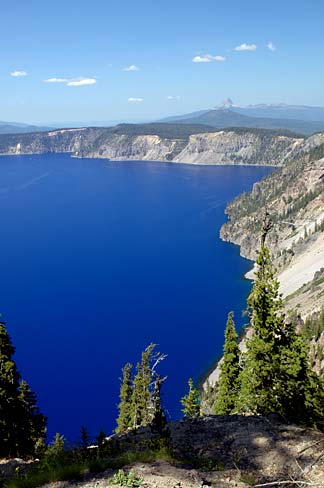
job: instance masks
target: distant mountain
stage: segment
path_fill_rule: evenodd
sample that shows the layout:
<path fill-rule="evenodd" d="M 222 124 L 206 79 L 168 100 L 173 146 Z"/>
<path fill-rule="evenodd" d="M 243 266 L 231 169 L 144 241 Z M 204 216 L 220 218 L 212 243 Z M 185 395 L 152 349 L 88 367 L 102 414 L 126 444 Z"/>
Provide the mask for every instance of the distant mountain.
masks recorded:
<path fill-rule="evenodd" d="M 184 121 L 188 119 L 194 119 L 209 112 L 211 110 L 205 109 L 207 110 L 202 110 L 182 115 L 172 116 L 167 117 L 160 120 L 159 122 L 163 123 L 167 123 L 178 122 L 185 123 Z"/>
<path fill-rule="evenodd" d="M 269 129 L 283 129 L 307 135 L 324 130 L 324 121 L 317 121 L 293 119 L 275 118 L 251 116 L 242 113 L 237 110 L 253 110 L 251 109 L 242 109 L 232 106 L 229 108 L 221 108 L 201 111 L 175 117 L 164 119 L 160 122 L 174 122 L 188 124 L 202 124 L 214 127 L 216 129 L 220 129 L 232 127 L 258 128 Z M 253 108 L 256 111 L 262 109 Z"/>
<path fill-rule="evenodd" d="M 324 122 L 324 107 L 300 106 L 296 105 L 276 104 L 278 105 L 272 104 L 269 105 L 265 104 L 260 104 L 258 105 L 250 105 L 245 107 L 241 107 L 233 105 L 231 106 L 231 110 L 244 115 L 256 117 L 282 119 L 292 119 L 306 121 Z"/>
<path fill-rule="evenodd" d="M 38 126 L 12 122 L 6 122 L 0 121 L 0 134 L 5 134 L 26 133 L 36 132 L 43 131 L 47 131 L 51 129 L 48 127 L 42 127 Z"/>

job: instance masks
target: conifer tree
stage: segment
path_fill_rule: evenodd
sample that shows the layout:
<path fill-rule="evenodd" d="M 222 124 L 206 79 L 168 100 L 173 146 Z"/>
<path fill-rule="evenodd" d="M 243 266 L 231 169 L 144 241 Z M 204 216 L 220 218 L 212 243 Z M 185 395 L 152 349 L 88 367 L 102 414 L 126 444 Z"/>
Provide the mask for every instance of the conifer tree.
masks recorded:
<path fill-rule="evenodd" d="M 24 435 L 22 436 L 23 452 L 27 454 L 33 453 L 35 446 L 39 444 L 41 440 L 45 440 L 47 419 L 40 411 L 37 405 L 37 401 L 36 394 L 31 389 L 28 383 L 24 380 L 21 380 L 19 388 L 19 398 L 21 406 L 22 422 L 21 428 Z"/>
<path fill-rule="evenodd" d="M 140 426 L 148 425 L 148 404 L 150 397 L 149 388 L 149 382 L 150 378 L 147 377 L 146 359 L 144 359 L 144 366 L 143 363 L 143 359 L 141 363 L 137 363 L 136 368 L 137 373 L 134 378 L 131 408 L 131 416 L 133 420 L 132 428 L 136 428 Z"/>
<path fill-rule="evenodd" d="M 65 440 L 64 436 L 59 433 L 56 433 L 53 440 L 48 446 L 45 455 L 46 453 L 46 459 L 49 464 L 55 464 L 61 460 L 64 456 L 65 452 Z"/>
<path fill-rule="evenodd" d="M 198 389 L 194 388 L 193 381 L 191 378 L 188 380 L 189 390 L 188 394 L 181 399 L 181 403 L 184 407 L 182 411 L 185 417 L 190 418 L 196 418 L 200 416 L 200 394 Z"/>
<path fill-rule="evenodd" d="M 155 351 L 156 345 L 152 343 L 142 352 L 141 362 L 136 365 L 136 374 L 133 381 L 133 386 L 131 406 L 132 427 L 136 428 L 140 426 L 146 426 L 151 424 L 155 414 L 153 398 L 153 394 L 155 385 L 155 381 L 157 377 L 156 369 L 159 363 L 167 357 L 159 352 Z M 161 385 L 166 378 L 164 378 L 159 380 Z"/>
<path fill-rule="evenodd" d="M 20 412 L 18 398 L 18 393 L 20 376 L 15 363 L 12 358 L 15 349 L 7 332 L 4 322 L 0 322 L 0 437 L 1 441 L 0 446 L 0 456 L 10 456 L 18 454 L 19 441 L 17 437 L 19 425 L 19 414 Z"/>
<path fill-rule="evenodd" d="M 244 366 L 241 376 L 241 389 L 238 397 L 237 408 L 241 411 L 253 412 L 263 414 L 273 411 L 283 414 L 288 420 L 299 421 L 319 421 L 323 416 L 323 407 L 324 403 L 323 386 L 319 379 L 311 370 L 308 358 L 307 348 L 302 338 L 296 334 L 294 327 L 291 323 L 286 322 L 282 310 L 282 301 L 279 291 L 279 284 L 272 265 L 269 250 L 263 243 L 257 259 L 257 270 L 255 282 L 248 300 L 248 304 L 251 315 L 251 324 L 254 332 L 251 338 L 247 340 L 247 351 L 244 357 Z"/>
<path fill-rule="evenodd" d="M 162 434 L 167 422 L 165 415 L 163 411 L 161 400 L 161 394 L 162 380 L 159 374 L 155 381 L 152 396 L 152 417 L 151 424 L 158 433 Z"/>
<path fill-rule="evenodd" d="M 4 322 L 0 322 L 0 440 L 0 456 L 32 455 L 35 450 L 35 444 L 40 444 L 42 439 L 45 440 L 46 423 L 46 419 L 40 412 L 37 406 L 36 397 L 28 385 L 25 381 L 20 381 L 20 375 L 13 357 L 15 349 L 7 332 Z"/>
<path fill-rule="evenodd" d="M 101 427 L 98 434 L 95 437 L 98 447 L 98 448 L 100 452 L 105 443 L 107 436 L 107 435 L 103 428 Z"/>
<path fill-rule="evenodd" d="M 82 425 L 80 429 L 80 444 L 81 448 L 85 449 L 89 446 L 90 442 L 90 436 L 87 427 L 84 425 Z"/>
<path fill-rule="evenodd" d="M 220 374 L 217 397 L 215 404 L 215 414 L 231 414 L 235 409 L 239 387 L 239 378 L 240 368 L 239 363 L 240 353 L 237 341 L 238 341 L 238 335 L 237 335 L 233 318 L 233 312 L 229 312 L 225 332 L 225 341 L 223 351 L 223 356 L 220 368 Z"/>
<path fill-rule="evenodd" d="M 126 431 L 129 427 L 133 427 L 132 410 L 132 398 L 133 390 L 131 374 L 132 366 L 130 363 L 127 363 L 122 370 L 123 374 L 120 390 L 120 402 L 118 406 L 119 414 L 117 420 L 117 426 L 114 432 L 118 433 Z"/>

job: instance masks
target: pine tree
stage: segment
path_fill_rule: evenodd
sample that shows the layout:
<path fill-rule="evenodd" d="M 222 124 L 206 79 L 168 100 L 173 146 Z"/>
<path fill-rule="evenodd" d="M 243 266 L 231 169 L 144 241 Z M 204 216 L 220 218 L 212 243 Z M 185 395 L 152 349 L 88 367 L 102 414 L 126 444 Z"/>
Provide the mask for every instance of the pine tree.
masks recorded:
<path fill-rule="evenodd" d="M 231 414 L 235 409 L 239 387 L 239 378 L 240 368 L 239 363 L 240 353 L 238 345 L 238 335 L 237 335 L 233 318 L 233 312 L 230 312 L 228 316 L 225 332 L 225 341 L 223 351 L 223 356 L 220 368 L 220 374 L 217 397 L 215 404 L 215 414 Z"/>
<path fill-rule="evenodd" d="M 150 396 L 149 390 L 148 388 L 149 384 L 148 379 L 146 375 L 145 370 L 142 363 L 137 363 L 136 368 L 137 373 L 134 378 L 133 384 L 133 388 L 131 408 L 131 417 L 133 421 L 132 427 L 135 428 L 146 425 L 148 424 L 147 420 L 148 414 L 148 403 Z"/>
<path fill-rule="evenodd" d="M 237 408 L 242 411 L 264 414 L 272 411 L 280 413 L 289 420 L 306 422 L 319 420 L 323 413 L 323 387 L 317 376 L 311 371 L 306 346 L 302 338 L 296 334 L 294 326 L 286 322 L 282 310 L 282 301 L 279 291 L 279 284 L 272 265 L 269 250 L 265 247 L 264 241 L 256 262 L 258 267 L 255 282 L 248 300 L 248 304 L 251 315 L 251 324 L 254 332 L 251 339 L 247 340 L 247 351 L 244 357 L 244 368 L 241 375 L 241 389 L 238 397 Z"/>
<path fill-rule="evenodd" d="M 47 463 L 51 464 L 55 464 L 59 462 L 64 456 L 65 452 L 65 440 L 64 436 L 59 433 L 56 433 L 53 440 L 48 446 L 45 455 L 46 453 L 46 459 Z"/>
<path fill-rule="evenodd" d="M 98 434 L 95 438 L 96 439 L 99 451 L 101 450 L 105 443 L 107 436 L 107 435 L 103 428 L 101 427 Z"/>
<path fill-rule="evenodd" d="M 29 454 L 33 452 L 36 446 L 43 440 L 45 440 L 46 432 L 46 426 L 47 420 L 40 411 L 37 405 L 37 399 L 36 395 L 25 380 L 21 380 L 19 388 L 19 398 L 22 409 L 22 430 L 25 435 L 21 437 L 24 444 L 23 453 Z"/>
<path fill-rule="evenodd" d="M 151 425 L 156 414 L 156 399 L 153 398 L 156 393 L 156 381 L 158 377 L 156 369 L 160 362 L 166 358 L 167 356 L 155 350 L 156 345 L 152 343 L 142 352 L 141 362 L 136 365 L 136 374 L 132 383 L 132 390 L 130 414 L 131 421 L 130 422 L 131 427 L 136 428 L 140 426 L 146 426 Z M 166 378 L 159 378 L 159 396 L 160 394 L 161 387 Z"/>
<path fill-rule="evenodd" d="M 19 415 L 20 411 L 19 407 L 18 394 L 20 376 L 15 363 L 11 357 L 14 355 L 15 349 L 7 332 L 4 322 L 0 322 L 0 437 L 1 441 L 0 446 L 0 456 L 13 456 L 18 454 L 19 448 L 19 433 L 17 432 L 19 425 Z"/>
<path fill-rule="evenodd" d="M 41 441 L 45 439 L 46 423 L 46 419 L 40 412 L 37 406 L 36 397 L 28 385 L 25 381 L 20 381 L 20 375 L 13 357 L 15 349 L 8 334 L 4 323 L 0 321 L 0 437 L 1 441 L 0 446 L 0 456 L 21 456 L 34 454 L 35 450 L 35 444 L 40 445 Z"/>
<path fill-rule="evenodd" d="M 129 363 L 127 363 L 122 370 L 123 374 L 120 390 L 120 402 L 118 406 L 119 411 L 119 415 L 117 419 L 117 426 L 114 432 L 118 433 L 126 431 L 129 427 L 133 427 L 132 410 L 132 400 L 133 388 L 131 375 L 132 365 Z"/>
<path fill-rule="evenodd" d="M 182 412 L 183 412 L 185 417 L 192 418 L 196 418 L 200 416 L 200 394 L 198 389 L 194 388 L 193 381 L 191 378 L 188 380 L 189 390 L 188 394 L 181 399 L 181 403 L 183 406 Z"/>
<path fill-rule="evenodd" d="M 80 429 L 80 447 L 86 450 L 90 444 L 90 436 L 88 430 L 86 426 L 82 425 Z"/>
<path fill-rule="evenodd" d="M 152 415 L 151 424 L 158 433 L 162 434 L 167 422 L 165 415 L 163 411 L 161 400 L 161 396 L 162 380 L 160 376 L 158 375 L 155 381 L 154 387 L 152 395 Z"/>

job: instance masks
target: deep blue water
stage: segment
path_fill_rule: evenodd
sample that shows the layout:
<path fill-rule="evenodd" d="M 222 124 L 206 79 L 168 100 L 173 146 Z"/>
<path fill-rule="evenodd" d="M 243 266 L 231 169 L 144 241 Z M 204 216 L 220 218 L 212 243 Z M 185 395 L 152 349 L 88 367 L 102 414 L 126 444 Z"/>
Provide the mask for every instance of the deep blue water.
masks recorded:
<path fill-rule="evenodd" d="M 164 391 L 164 403 L 173 418 L 180 414 L 179 400 L 186 390 L 188 377 L 199 378 L 222 351 L 224 327 L 228 311 L 234 310 L 238 324 L 244 323 L 241 314 L 251 285 L 242 278 L 251 264 L 239 256 L 237 247 L 222 242 L 218 237 L 221 224 L 225 221 L 224 209 L 228 201 L 270 172 L 271 168 L 220 166 L 209 167 L 158 163 L 122 162 L 114 163 L 103 160 L 73 159 L 66 155 L 0 157 L 0 220 L 1 224 L 0 281 L 0 309 L 17 350 L 15 357 L 21 372 L 37 393 L 42 410 L 49 418 L 49 436 L 58 431 L 72 440 L 77 439 L 80 427 L 84 423 L 94 435 L 102 426 L 108 434 L 115 424 L 120 371 L 126 361 L 136 363 L 142 350 L 153 340 L 168 357 L 161 370 L 168 376 Z"/>

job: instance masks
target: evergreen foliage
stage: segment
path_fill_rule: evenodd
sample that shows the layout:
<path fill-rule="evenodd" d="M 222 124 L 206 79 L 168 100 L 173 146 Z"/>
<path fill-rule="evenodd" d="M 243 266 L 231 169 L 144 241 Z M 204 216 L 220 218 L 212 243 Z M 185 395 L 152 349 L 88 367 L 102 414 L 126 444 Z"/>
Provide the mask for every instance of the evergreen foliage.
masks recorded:
<path fill-rule="evenodd" d="M 46 419 L 40 412 L 37 406 L 36 396 L 25 381 L 21 379 L 20 375 L 13 357 L 15 349 L 7 332 L 4 322 L 0 322 L 0 437 L 1 441 L 0 446 L 0 456 L 19 456 L 34 455 L 36 446 L 41 446 L 45 438 L 46 426 Z"/>
<path fill-rule="evenodd" d="M 81 448 L 86 449 L 90 445 L 90 441 L 91 439 L 87 428 L 85 427 L 87 426 L 82 425 L 80 431 L 80 444 Z"/>
<path fill-rule="evenodd" d="M 46 457 L 49 459 L 56 459 L 60 457 L 64 454 L 65 450 L 65 440 L 64 436 L 59 433 L 56 433 L 53 440 L 49 445 L 46 452 Z"/>
<path fill-rule="evenodd" d="M 239 379 L 240 367 L 239 363 L 240 355 L 240 351 L 238 345 L 238 335 L 237 335 L 233 318 L 233 312 L 230 312 L 228 316 L 225 332 L 225 341 L 223 351 L 223 356 L 220 368 L 221 371 L 219 381 L 219 385 L 217 397 L 215 404 L 215 414 L 229 414 L 234 411 L 239 387 Z"/>
<path fill-rule="evenodd" d="M 132 404 L 133 426 L 135 428 L 139 426 L 150 425 L 150 417 L 149 413 L 150 407 L 149 403 L 150 401 L 150 388 L 152 381 L 153 372 L 151 370 L 150 365 L 152 360 L 152 356 L 155 346 L 154 344 L 150 344 L 142 353 L 141 362 L 137 364 L 136 369 L 137 372 L 134 379 L 133 387 Z"/>
<path fill-rule="evenodd" d="M 129 363 L 127 363 L 122 370 L 123 374 L 120 391 L 120 402 L 118 406 L 119 414 L 117 420 L 117 426 L 115 430 L 116 433 L 123 432 L 132 426 L 132 417 L 131 413 L 132 409 L 132 398 L 133 388 L 131 375 L 132 365 Z"/>
<path fill-rule="evenodd" d="M 121 383 L 120 393 L 119 414 L 117 420 L 116 432 L 122 432 L 130 428 L 136 428 L 142 426 L 154 425 L 158 429 L 162 429 L 166 421 L 163 411 L 161 401 L 161 387 L 166 378 L 162 378 L 157 374 L 156 369 L 158 365 L 166 356 L 156 351 L 156 345 L 152 343 L 142 352 L 141 360 L 136 366 L 136 373 L 133 379 L 131 373 L 131 366 L 128 362 L 123 369 L 123 377 Z"/>
<path fill-rule="evenodd" d="M 241 387 L 237 403 L 238 410 L 242 412 L 251 412 L 262 414 L 273 412 L 280 413 L 289 420 L 300 422 L 314 422 L 323 420 L 324 391 L 322 381 L 312 372 L 309 362 L 307 347 L 302 337 L 296 334 L 294 325 L 286 322 L 282 310 L 282 301 L 279 291 L 279 284 L 272 265 L 269 251 L 263 244 L 257 260 L 258 270 L 253 288 L 248 300 L 248 304 L 251 315 L 251 324 L 254 332 L 251 338 L 247 340 L 247 351 L 244 357 L 244 367 L 241 375 Z"/>
<path fill-rule="evenodd" d="M 40 411 L 37 405 L 37 398 L 35 393 L 31 389 L 28 383 L 24 380 L 21 380 L 19 388 L 19 398 L 21 406 L 21 410 L 22 420 L 21 429 L 24 434 L 24 447 L 23 452 L 31 454 L 35 452 L 36 446 L 39 447 L 45 439 L 46 431 L 46 419 Z"/>
<path fill-rule="evenodd" d="M 162 379 L 159 374 L 156 379 L 154 384 L 154 388 L 152 394 L 152 419 L 151 423 L 153 427 L 158 433 L 162 434 L 167 423 L 165 415 L 162 407 L 161 398 Z"/>
<path fill-rule="evenodd" d="M 103 428 L 100 428 L 98 435 L 95 438 L 99 449 L 102 448 L 105 442 L 107 435 Z"/>
<path fill-rule="evenodd" d="M 194 387 L 192 378 L 188 379 L 189 390 L 188 394 L 181 399 L 181 403 L 184 407 L 182 411 L 185 417 L 190 418 L 195 418 L 199 417 L 201 413 L 200 408 L 201 401 L 200 398 L 200 394 L 199 390 Z"/>

